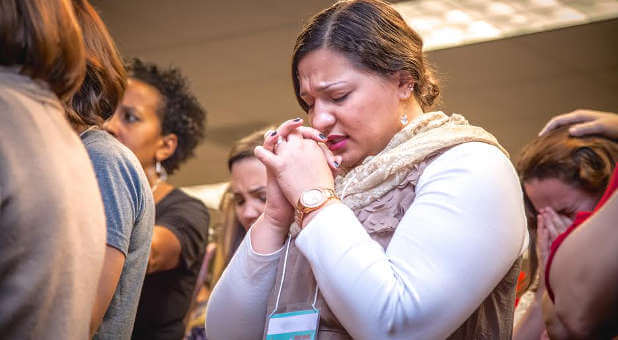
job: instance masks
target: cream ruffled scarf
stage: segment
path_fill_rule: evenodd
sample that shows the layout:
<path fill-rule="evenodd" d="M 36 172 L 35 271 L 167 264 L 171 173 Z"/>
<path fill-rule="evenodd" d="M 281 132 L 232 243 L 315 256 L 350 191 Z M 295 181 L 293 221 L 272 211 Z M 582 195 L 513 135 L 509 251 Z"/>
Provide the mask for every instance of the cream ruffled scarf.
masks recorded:
<path fill-rule="evenodd" d="M 368 156 L 362 163 L 345 174 L 335 178 L 335 191 L 346 206 L 356 211 L 368 205 L 383 196 L 406 180 L 410 172 L 420 163 L 432 156 L 450 147 L 467 142 L 483 142 L 496 146 L 508 157 L 508 153 L 498 142 L 495 137 L 480 127 L 473 126 L 461 115 L 453 114 L 449 117 L 442 112 L 438 111 L 423 114 L 412 121 L 393 137 L 385 148 L 378 154 L 374 156 Z M 291 227 L 292 236 L 297 235 L 300 230 L 295 223 Z"/>

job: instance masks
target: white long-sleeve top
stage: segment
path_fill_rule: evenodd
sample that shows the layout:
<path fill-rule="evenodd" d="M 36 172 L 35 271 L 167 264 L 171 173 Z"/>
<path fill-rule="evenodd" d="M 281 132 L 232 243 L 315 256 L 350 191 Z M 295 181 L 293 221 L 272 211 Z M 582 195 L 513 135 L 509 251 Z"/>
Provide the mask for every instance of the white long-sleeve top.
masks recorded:
<path fill-rule="evenodd" d="M 478 307 L 507 273 L 528 243 L 521 188 L 516 174 L 508 158 L 495 147 L 484 143 L 474 142 L 455 146 L 442 154 L 428 165 L 418 180 L 415 199 L 400 222 L 386 251 L 371 238 L 351 210 L 342 204 L 332 204 L 320 210 L 296 238 L 296 245 L 311 265 L 320 290 L 332 311 L 351 336 L 357 339 L 444 339 L 460 326 Z M 206 329 L 209 340 L 260 339 L 265 325 L 267 300 L 275 281 L 278 262 L 283 255 L 283 248 L 271 254 L 258 254 L 252 248 L 249 232 L 212 293 L 207 309 Z"/>

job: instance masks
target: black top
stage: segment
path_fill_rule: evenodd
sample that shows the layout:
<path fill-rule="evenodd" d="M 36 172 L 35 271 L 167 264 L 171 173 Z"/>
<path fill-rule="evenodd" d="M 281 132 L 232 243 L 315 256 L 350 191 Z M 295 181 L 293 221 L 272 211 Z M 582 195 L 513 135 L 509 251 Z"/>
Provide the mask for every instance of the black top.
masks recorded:
<path fill-rule="evenodd" d="M 163 340 L 161 339 L 178 340 L 182 339 L 184 332 L 183 318 L 187 313 L 194 288 L 205 252 L 207 241 L 209 218 L 208 210 L 201 201 L 191 197 L 178 189 L 174 189 L 156 205 L 156 211 L 155 224 L 169 229 L 179 239 L 181 246 L 181 257 L 179 265 L 173 269 L 146 275 L 141 294 L 132 337 L 134 339 Z"/>

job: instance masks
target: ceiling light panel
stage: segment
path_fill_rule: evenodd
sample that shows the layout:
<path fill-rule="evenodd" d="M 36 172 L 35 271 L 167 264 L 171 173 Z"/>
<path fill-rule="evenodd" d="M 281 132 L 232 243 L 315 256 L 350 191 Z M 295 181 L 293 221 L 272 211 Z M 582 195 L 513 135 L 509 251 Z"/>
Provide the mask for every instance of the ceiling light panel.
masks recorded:
<path fill-rule="evenodd" d="M 582 24 L 618 17 L 618 0 L 495 0 L 415 0 L 398 2 L 393 5 L 402 15 L 408 24 L 412 27 L 423 37 L 425 50 L 434 50 L 478 42 L 498 39 Z"/>

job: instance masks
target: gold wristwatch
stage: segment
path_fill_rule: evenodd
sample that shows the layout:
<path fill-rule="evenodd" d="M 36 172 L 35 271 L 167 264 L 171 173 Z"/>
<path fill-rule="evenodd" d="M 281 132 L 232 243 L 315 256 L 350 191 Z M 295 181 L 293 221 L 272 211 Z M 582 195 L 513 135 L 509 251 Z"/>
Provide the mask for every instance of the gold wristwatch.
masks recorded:
<path fill-rule="evenodd" d="M 303 218 L 309 213 L 323 207 L 326 203 L 332 199 L 338 199 L 333 189 L 328 189 L 318 188 L 316 189 L 312 189 L 302 192 L 300 196 L 296 207 L 295 214 L 295 220 L 299 227 L 302 227 Z"/>

